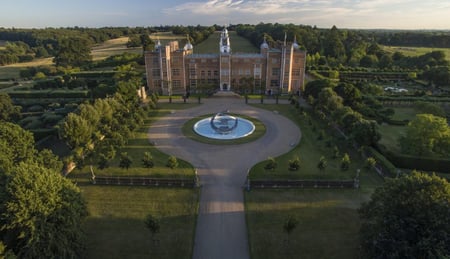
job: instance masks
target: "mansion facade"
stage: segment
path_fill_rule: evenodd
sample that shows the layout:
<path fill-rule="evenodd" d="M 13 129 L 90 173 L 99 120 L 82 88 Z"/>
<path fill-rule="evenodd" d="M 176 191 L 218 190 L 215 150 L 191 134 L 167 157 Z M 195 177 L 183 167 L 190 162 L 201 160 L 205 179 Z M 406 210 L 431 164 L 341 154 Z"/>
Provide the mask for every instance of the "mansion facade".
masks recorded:
<path fill-rule="evenodd" d="M 291 92 L 298 93 L 303 90 L 305 73 L 306 51 L 300 49 L 296 40 L 291 44 L 281 44 L 280 48 L 273 49 L 264 41 L 260 47 L 260 53 L 232 53 L 228 31 L 225 27 L 220 34 L 219 53 L 203 54 L 194 54 L 194 46 L 189 42 L 181 49 L 176 41 L 169 42 L 166 46 L 161 46 L 159 39 L 154 51 L 145 51 L 145 62 L 147 81 L 147 86 L 150 91 L 155 91 L 162 94 L 184 94 L 190 92 L 194 93 L 206 86 L 212 87 L 216 90 L 223 91 L 236 91 L 244 89 L 256 93 L 284 93 Z"/>

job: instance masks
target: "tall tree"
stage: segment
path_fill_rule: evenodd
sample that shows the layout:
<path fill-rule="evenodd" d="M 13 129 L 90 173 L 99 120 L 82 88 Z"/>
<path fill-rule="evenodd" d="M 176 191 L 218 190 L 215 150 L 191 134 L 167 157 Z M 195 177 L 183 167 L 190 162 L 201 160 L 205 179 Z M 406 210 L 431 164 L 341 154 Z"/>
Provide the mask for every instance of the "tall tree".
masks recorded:
<path fill-rule="evenodd" d="M 363 250 L 364 258 L 448 258 L 450 254 L 450 182 L 437 176 L 415 172 L 410 175 L 395 179 L 387 179 L 384 185 L 376 189 L 369 202 L 362 205 L 359 211 L 362 222 L 361 229 L 361 243 Z"/>
<path fill-rule="evenodd" d="M 30 162 L 20 164 L 11 170 L 10 178 L 7 183 L 1 206 L 1 214 L 0 221 L 2 226 L 0 230 L 6 245 L 20 258 L 82 258 L 84 235 L 80 226 L 87 213 L 86 207 L 79 189 L 69 180 L 63 177 L 59 172 L 43 167 L 36 163 Z"/>
<path fill-rule="evenodd" d="M 406 135 L 399 139 L 402 151 L 409 154 L 420 155 L 426 155 L 435 152 L 444 155 L 448 155 L 450 152 L 450 146 L 445 145 L 450 142 L 450 129 L 445 118 L 440 117 L 429 114 L 418 114 L 408 125 Z"/>
<path fill-rule="evenodd" d="M 20 115 L 20 107 L 18 106 L 14 106 L 11 99 L 8 94 L 4 93 L 0 93 L 0 121 L 10 121 L 19 117 Z"/>
<path fill-rule="evenodd" d="M 92 60 L 91 51 L 91 45 L 92 45 L 90 40 L 84 37 L 65 37 L 60 40 L 58 46 L 58 50 L 55 56 L 54 61 L 57 66 L 61 66 L 66 67 L 71 66 L 76 67 L 84 65 Z"/>

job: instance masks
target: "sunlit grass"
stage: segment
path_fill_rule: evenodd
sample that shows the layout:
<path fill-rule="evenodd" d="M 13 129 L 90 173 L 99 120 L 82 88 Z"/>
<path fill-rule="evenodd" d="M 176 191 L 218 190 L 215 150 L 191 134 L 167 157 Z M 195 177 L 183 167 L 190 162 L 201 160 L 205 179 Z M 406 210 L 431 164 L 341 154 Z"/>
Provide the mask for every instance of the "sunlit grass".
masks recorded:
<path fill-rule="evenodd" d="M 368 200 L 371 189 L 356 190 L 352 189 L 348 190 L 305 189 L 301 190 L 254 190 L 245 193 L 246 212 L 251 258 L 266 258 L 270 259 L 283 258 L 359 258 L 359 230 L 360 222 L 357 210 L 362 202 Z M 284 222 L 291 216 L 297 220 L 298 224 L 289 237 L 283 229 Z"/>
<path fill-rule="evenodd" d="M 89 215 L 84 225 L 87 236 L 87 258 L 191 258 L 192 252 L 199 193 L 198 189 L 159 188 L 115 186 L 102 186 L 86 185 L 81 187 L 83 196 L 87 201 Z M 153 236 L 143 222 L 148 213 L 160 219 L 160 233 Z"/>
<path fill-rule="evenodd" d="M 399 46 L 383 46 L 383 50 L 391 53 L 398 52 L 402 53 L 406 56 L 419 56 L 434 51 L 442 51 L 445 53 L 446 57 L 447 60 L 450 61 L 450 48 L 440 48 L 420 47 Z"/>

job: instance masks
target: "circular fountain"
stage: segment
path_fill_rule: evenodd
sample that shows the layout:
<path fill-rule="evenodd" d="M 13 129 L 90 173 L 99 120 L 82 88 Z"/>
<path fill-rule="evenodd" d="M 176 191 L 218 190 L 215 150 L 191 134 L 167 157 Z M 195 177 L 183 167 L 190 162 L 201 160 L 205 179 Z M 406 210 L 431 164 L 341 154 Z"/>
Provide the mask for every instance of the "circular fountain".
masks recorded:
<path fill-rule="evenodd" d="M 253 133 L 255 129 L 255 125 L 250 121 L 237 116 L 233 116 L 226 111 L 224 112 L 220 112 L 210 117 L 201 120 L 196 123 L 193 127 L 194 131 L 201 136 L 213 139 L 224 140 L 231 140 L 241 138 L 248 136 Z"/>

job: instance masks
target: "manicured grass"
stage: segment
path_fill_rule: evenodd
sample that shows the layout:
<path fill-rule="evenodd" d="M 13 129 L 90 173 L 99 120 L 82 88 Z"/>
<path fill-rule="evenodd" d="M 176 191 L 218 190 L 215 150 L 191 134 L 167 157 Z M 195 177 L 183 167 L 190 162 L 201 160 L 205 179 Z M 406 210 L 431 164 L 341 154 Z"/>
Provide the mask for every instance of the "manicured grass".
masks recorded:
<path fill-rule="evenodd" d="M 266 104 L 260 105 L 258 104 L 254 106 L 271 110 L 275 110 L 287 117 L 299 125 L 302 134 L 300 142 L 295 148 L 286 154 L 275 158 L 278 165 L 276 169 L 272 170 L 264 170 L 267 160 L 257 164 L 250 170 L 250 178 L 253 179 L 354 179 L 357 169 L 363 168 L 364 162 L 356 152 L 352 149 L 340 150 L 340 157 L 333 159 L 333 150 L 334 144 L 327 145 L 328 141 L 334 142 L 326 132 L 323 140 L 318 139 L 321 128 L 326 127 L 313 119 L 313 125 L 309 125 L 308 119 L 301 115 L 298 110 L 291 105 L 272 105 Z M 351 159 L 351 164 L 349 169 L 345 171 L 340 170 L 340 164 L 341 158 L 344 152 L 348 152 Z M 288 168 L 288 161 L 298 156 L 302 162 L 299 171 L 290 171 Z M 325 156 L 328 163 L 327 168 L 321 171 L 317 166 L 321 156 Z M 375 176 L 367 178 L 369 182 L 378 181 Z"/>
<path fill-rule="evenodd" d="M 416 109 L 412 107 L 395 107 L 394 110 L 395 110 L 395 114 L 393 115 L 392 119 L 397 120 L 410 120 L 414 119 L 417 113 L 418 113 Z"/>
<path fill-rule="evenodd" d="M 447 60 L 450 61 L 450 48 L 439 48 L 419 47 L 398 46 L 382 46 L 385 51 L 393 53 L 397 51 L 400 52 L 406 56 L 417 56 L 425 54 L 434 51 L 442 51 L 445 53 L 446 57 Z"/>
<path fill-rule="evenodd" d="M 292 258 L 359 258 L 359 233 L 360 222 L 357 210 L 362 202 L 368 200 L 371 189 L 348 190 L 310 189 L 295 190 L 253 190 L 245 193 L 246 213 L 251 258 L 265 259 Z M 289 216 L 293 217 L 299 221 L 289 238 L 282 227 Z"/>
<path fill-rule="evenodd" d="M 209 114 L 194 118 L 185 123 L 182 128 L 182 131 L 184 135 L 196 141 L 208 144 L 221 145 L 231 145 L 248 143 L 256 140 L 264 135 L 266 131 L 264 124 L 260 121 L 251 117 L 238 114 L 231 114 L 234 116 L 238 116 L 243 118 L 249 120 L 254 123 L 255 127 L 255 131 L 251 135 L 244 138 L 237 139 L 233 140 L 217 140 L 211 139 L 198 135 L 193 129 L 194 124 L 198 121 L 207 117 L 213 116 L 213 114 Z"/>
<path fill-rule="evenodd" d="M 231 48 L 233 53 L 244 52 L 251 52 L 255 53 L 260 51 L 254 46 L 246 39 L 237 35 L 235 31 L 229 31 L 230 41 Z M 211 35 L 207 39 L 196 46 L 194 44 L 194 53 L 219 53 L 220 32 L 216 32 Z"/>
<path fill-rule="evenodd" d="M 379 142 L 380 144 L 385 145 L 387 149 L 392 151 L 393 152 L 400 152 L 399 139 L 400 137 L 405 136 L 406 132 L 406 126 L 397 126 L 393 125 L 383 124 L 384 125 L 379 125 L 379 131 L 381 134 L 381 138 Z"/>
<path fill-rule="evenodd" d="M 81 187 L 83 196 L 87 201 L 89 215 L 84 225 L 84 229 L 87 235 L 87 251 L 86 258 L 187 258 L 191 258 L 192 254 L 194 235 L 197 213 L 199 193 L 199 189 L 183 189 L 113 186 L 103 186 L 85 185 Z M 153 236 L 143 222 L 148 213 L 160 219 L 160 233 Z"/>
<path fill-rule="evenodd" d="M 158 109 L 150 112 L 149 116 L 145 121 L 144 125 L 136 132 L 134 133 L 134 137 L 129 140 L 127 145 L 117 152 L 115 159 L 112 160 L 109 167 L 105 169 L 94 169 L 96 176 L 139 176 L 163 178 L 194 178 L 195 174 L 195 170 L 191 164 L 181 159 L 178 159 L 179 165 L 176 169 L 172 169 L 166 166 L 169 157 L 170 156 L 160 151 L 150 143 L 148 135 L 148 129 L 153 121 L 159 117 L 165 115 L 173 110 L 191 107 L 195 106 L 197 104 L 185 104 L 181 103 L 177 104 L 168 104 L 158 104 Z M 120 155 L 122 152 L 126 152 L 132 158 L 133 162 L 128 170 L 119 167 Z M 154 163 L 155 164 L 153 168 L 144 168 L 142 161 L 145 152 L 149 152 L 152 154 Z M 72 174 L 76 177 L 89 178 L 90 176 L 89 168 L 87 166 L 81 170 L 75 170 Z"/>

